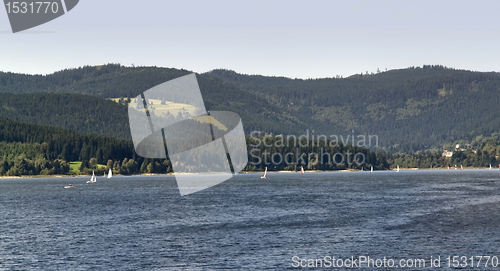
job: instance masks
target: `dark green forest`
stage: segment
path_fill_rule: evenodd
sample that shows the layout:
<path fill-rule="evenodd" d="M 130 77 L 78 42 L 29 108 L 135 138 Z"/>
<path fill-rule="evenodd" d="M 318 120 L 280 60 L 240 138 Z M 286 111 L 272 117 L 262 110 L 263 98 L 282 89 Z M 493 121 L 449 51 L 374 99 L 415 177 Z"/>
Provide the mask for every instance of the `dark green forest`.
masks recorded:
<path fill-rule="evenodd" d="M 168 173 L 172 172 L 171 162 L 167 159 L 149 159 L 136 156 L 131 140 L 125 140 L 93 135 L 84 135 L 58 128 L 39 125 L 22 123 L 6 119 L 0 117 L 0 175 L 16 176 L 29 175 L 78 174 L 70 169 L 69 162 L 74 161 L 82 161 L 79 173 L 90 173 L 94 171 L 101 175 L 110 168 L 116 173 L 121 174 L 160 173 Z M 310 146 L 303 147 L 297 146 L 278 147 L 269 149 L 263 145 L 252 147 L 255 143 L 255 138 L 247 137 L 247 143 L 251 151 L 256 149 L 249 158 L 250 162 L 245 170 L 250 171 L 261 171 L 267 166 L 272 170 L 289 170 L 297 168 L 284 161 L 269 166 L 269 158 L 265 158 L 265 151 L 281 153 L 297 151 L 307 158 L 310 153 L 329 153 L 331 158 L 337 153 L 344 157 L 348 153 L 362 153 L 364 158 L 357 163 L 351 158 L 337 164 L 333 160 L 323 163 L 318 163 L 319 155 L 311 156 L 312 160 L 306 158 L 302 159 L 303 163 L 295 163 L 299 166 L 303 166 L 308 169 L 315 169 L 332 170 L 367 167 L 362 161 L 381 169 L 390 168 L 385 156 L 377 155 L 369 150 L 364 148 L 340 145 L 331 147 L 327 146 L 322 150 L 316 147 Z M 107 168 L 99 168 L 96 164 L 104 164 Z M 260 161 L 256 160 L 257 155 L 264 159 Z M 275 138 L 269 138 L 269 142 L 275 142 Z"/>
<path fill-rule="evenodd" d="M 379 145 L 369 149 L 339 144 L 322 150 L 332 156 L 349 152 L 362 153 L 367 158 L 363 165 L 340 163 L 298 163 L 291 165 L 283 162 L 266 165 L 263 146 L 257 155 L 262 162 L 255 164 L 256 157 L 249 154 L 250 163 L 246 170 L 262 170 L 267 166 L 272 170 L 295 170 L 297 165 L 320 170 L 359 169 L 373 166 L 377 169 L 389 169 L 398 165 L 407 168 L 429 168 L 460 164 L 466 167 L 486 167 L 490 164 L 498 166 L 500 159 L 499 141 L 500 117 L 500 74 L 460 70 L 429 65 L 385 72 L 358 74 L 345 78 L 337 77 L 307 80 L 239 74 L 229 70 L 214 70 L 197 76 L 207 110 L 233 111 L 241 116 L 245 132 L 259 131 L 275 139 L 277 135 L 302 135 L 309 131 L 324 135 L 378 135 Z M 105 165 L 120 174 L 161 173 L 172 172 L 169 159 L 144 159 L 135 154 L 130 137 L 126 103 L 149 88 L 192 72 L 185 70 L 151 67 L 127 67 L 116 64 L 69 69 L 46 75 L 31 75 L 0 72 L 0 175 L 74 174 L 68 166 L 69 161 L 82 161 L 81 171 L 87 173 L 97 169 L 96 163 Z M 444 149 L 453 150 L 452 146 L 459 143 L 467 148 L 456 149 L 451 159 L 440 156 Z M 267 150 L 284 154 L 298 150 L 291 147 L 281 147 Z M 298 151 L 305 154 L 318 153 L 320 149 L 300 147 Z M 121 97 L 120 104 L 108 99 Z"/>
<path fill-rule="evenodd" d="M 131 141 L 92 135 L 84 135 L 53 127 L 22 123 L 2 118 L 0 118 L 0 174 L 5 175 L 11 175 L 66 174 L 70 174 L 68 162 L 73 161 L 84 161 L 84 164 L 94 158 L 99 163 L 106 164 L 108 160 L 122 161 L 126 159 L 130 160 L 136 158 L 132 143 Z"/>
<path fill-rule="evenodd" d="M 214 70 L 211 74 L 237 84 L 244 90 L 255 94 L 281 108 L 287 108 L 306 119 L 312 120 L 311 128 L 327 133 L 334 132 L 341 134 L 349 134 L 354 130 L 356 134 L 375 134 L 379 136 L 383 148 L 389 151 L 411 152 L 439 147 L 446 143 L 461 140 L 471 140 L 478 135 L 489 136 L 500 129 L 500 109 L 497 105 L 500 100 L 500 74 L 449 69 L 442 66 L 423 66 L 372 74 L 360 74 L 345 78 L 331 78 L 306 80 L 272 77 L 242 75 L 226 70 Z"/>
<path fill-rule="evenodd" d="M 379 135 L 381 148 L 391 152 L 403 152 L 407 153 L 442 147 L 445 143 L 451 143 L 461 140 L 471 141 L 478 136 L 488 136 L 497 132 L 500 126 L 500 109 L 497 105 L 500 100 L 500 74 L 459 70 L 444 67 L 429 65 L 370 74 L 358 74 L 346 78 L 300 79 L 239 74 L 228 70 L 216 70 L 197 76 L 207 110 L 226 110 L 238 113 L 242 118 L 246 132 L 259 131 L 276 134 L 302 134 L 308 129 L 327 135 L 361 134 Z M 30 75 L 7 73 L 0 73 L 0 92 L 18 93 L 70 93 L 90 95 L 101 98 L 132 98 L 153 86 L 189 73 L 185 70 L 151 67 L 125 67 L 115 63 L 101 66 L 69 69 L 46 75 Z M 1 100 L 13 100 L 0 111 L 0 116 L 23 121 L 55 126 L 83 133 L 90 133 L 127 139 L 126 116 L 118 116 L 126 112 L 123 107 L 110 105 L 97 102 L 92 107 L 91 100 L 82 99 L 80 108 L 68 97 L 68 104 L 74 106 L 75 115 L 90 115 L 85 109 L 92 108 L 103 118 L 101 125 L 91 121 L 85 123 L 76 118 L 73 126 L 68 120 L 58 124 L 46 116 L 37 120 L 30 118 L 33 114 L 15 118 L 8 108 L 24 108 L 23 100 L 10 97 Z M 58 114 L 71 114 L 61 109 Z"/>
<path fill-rule="evenodd" d="M 82 134 L 91 134 L 100 135 L 122 139 L 130 139 L 130 132 L 126 106 L 117 103 L 113 101 L 87 95 L 77 94 L 36 93 L 24 94 L 0 93 L 0 117 L 2 117 L 26 123 L 31 123 L 57 127 L 70 130 Z"/>
<path fill-rule="evenodd" d="M 89 174 L 93 171 L 100 175 L 111 168 L 115 174 L 168 173 L 172 172 L 172 166 L 169 159 L 148 159 L 137 156 L 130 140 L 125 140 L 93 135 L 84 135 L 58 128 L 18 122 L 0 118 L 0 175 L 16 176 L 27 175 L 80 174 Z M 403 168 L 434 168 L 461 165 L 465 167 L 488 167 L 491 163 L 496 169 L 500 161 L 500 136 L 483 139 L 475 149 L 464 149 L 455 151 L 452 157 L 446 158 L 437 152 L 425 151 L 412 154 L 390 153 L 381 151 L 375 152 L 366 148 L 347 145 L 334 141 L 317 140 L 314 144 L 310 141 L 304 143 L 284 140 L 285 136 L 267 136 L 261 137 L 247 137 L 248 154 L 249 162 L 244 171 L 263 171 L 266 166 L 270 170 L 284 170 L 297 171 L 302 166 L 307 170 L 325 170 L 368 169 L 372 166 L 377 170 L 385 170 L 394 168 L 398 165 Z M 83 161 L 78 172 L 72 170 L 68 164 L 72 161 Z M 102 164 L 107 166 L 102 169 L 96 165 Z"/>
<path fill-rule="evenodd" d="M 191 73 L 185 70 L 149 67 L 126 67 L 114 64 L 95 67 L 85 67 L 65 70 L 47 75 L 29 75 L 0 72 L 0 92 L 20 94 L 33 93 L 68 93 L 89 95 L 100 98 L 133 98 L 152 87 L 164 82 Z M 286 133 L 292 126 L 297 131 L 305 130 L 307 126 L 293 115 L 251 93 L 242 91 L 233 84 L 217 77 L 202 74 L 197 77 L 207 110 L 233 111 L 239 114 L 244 122 L 244 127 L 247 132 L 258 130 Z M 54 108 L 59 115 L 66 114 L 80 115 L 80 110 L 94 108 L 96 116 L 101 116 L 103 121 L 97 128 L 93 123 L 81 122 L 74 122 L 86 127 L 75 127 L 63 122 L 59 124 L 43 122 L 35 122 L 29 116 L 18 120 L 70 129 L 79 132 L 90 132 L 94 134 L 124 138 L 122 131 L 129 128 L 119 128 L 120 132 L 109 134 L 113 125 L 123 127 L 128 124 L 128 117 L 125 109 L 115 106 L 111 109 L 118 111 L 111 114 L 103 107 L 104 103 L 94 106 L 90 105 L 82 106 L 74 104 L 74 98 L 68 106 L 76 106 L 72 112 L 64 111 L 60 108 Z M 23 98 L 10 102 L 10 107 L 25 108 Z M 0 110 L 0 116 L 11 117 Z M 92 103 L 90 98 L 81 102 Z M 39 106 L 36 110 L 47 110 Z M 114 117 L 116 114 L 124 114 L 120 117 Z"/>

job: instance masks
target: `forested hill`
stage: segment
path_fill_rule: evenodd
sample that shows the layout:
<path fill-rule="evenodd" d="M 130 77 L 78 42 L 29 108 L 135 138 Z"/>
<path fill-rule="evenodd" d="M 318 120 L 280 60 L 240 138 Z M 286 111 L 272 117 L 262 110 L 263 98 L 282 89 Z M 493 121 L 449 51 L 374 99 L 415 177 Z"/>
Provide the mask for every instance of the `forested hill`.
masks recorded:
<path fill-rule="evenodd" d="M 356 75 L 346 78 L 330 78 L 305 80 L 242 74 L 226 70 L 217 70 L 197 76 L 207 109 L 212 110 L 227 110 L 236 112 L 241 116 L 247 133 L 256 130 L 267 132 L 302 135 L 308 128 L 318 134 L 347 136 L 353 134 L 378 135 L 380 146 L 392 151 L 413 151 L 437 147 L 460 140 L 471 141 L 479 135 L 489 136 L 500 130 L 500 74 L 449 69 L 441 66 L 423 66 L 372 74 Z M 126 67 L 119 65 L 112 64 L 100 66 L 65 70 L 48 75 L 28 75 L 8 73 L 0 73 L 0 92 L 21 93 L 67 93 L 84 94 L 102 98 L 134 97 L 153 86 L 190 73 L 186 70 L 149 67 Z M 60 123 L 46 122 L 53 117 L 39 112 L 48 106 L 33 107 L 32 113 L 11 113 L 11 108 L 26 107 L 22 98 L 8 97 L 1 98 L 3 105 L 0 115 L 25 122 L 33 122 L 62 127 L 85 133 L 105 134 L 98 125 L 84 122 L 85 116 L 89 115 L 87 102 L 82 102 L 80 106 L 67 108 L 82 118 L 75 118 L 74 125 L 82 125 L 79 130 L 62 117 Z M 128 129 L 125 106 L 108 104 L 111 112 L 101 112 L 101 106 L 105 103 L 94 107 L 104 122 L 118 125 L 123 128 L 113 128 L 123 135 L 110 135 L 122 138 Z M 54 108 L 54 114 L 69 114 L 66 110 Z M 75 102 L 71 96 L 67 96 L 70 107 Z M 33 102 L 26 98 L 26 103 Z M 64 103 L 65 97 L 59 100 Z"/>
<path fill-rule="evenodd" d="M 356 75 L 346 78 L 334 78 L 303 80 L 278 77 L 268 77 L 256 75 L 243 75 L 227 70 L 215 70 L 209 73 L 235 84 L 245 91 L 252 93 L 281 108 L 286 108 L 302 118 L 311 120 L 310 127 L 323 132 L 327 131 L 349 134 L 354 130 L 356 134 L 377 134 L 383 146 L 391 150 L 413 151 L 442 146 L 446 142 L 451 143 L 460 140 L 471 141 L 479 135 L 489 136 L 500 131 L 500 73 L 484 73 L 450 69 L 440 66 L 423 66 L 374 74 Z"/>
<path fill-rule="evenodd" d="M 191 71 L 173 69 L 149 67 L 127 67 L 111 64 L 95 67 L 84 67 L 66 70 L 47 75 L 29 75 L 0 72 L 0 92 L 17 93 L 70 93 L 92 95 L 103 99 L 126 97 L 133 98 L 152 87 L 172 79 L 192 73 Z M 207 110 L 226 110 L 236 112 L 243 118 L 244 126 L 247 131 L 259 130 L 286 133 L 290 131 L 304 131 L 307 127 L 306 122 L 300 120 L 293 114 L 274 105 L 252 93 L 242 91 L 236 85 L 214 76 L 206 75 L 197 75 L 198 80 Z M 90 127 L 86 127 L 77 132 L 90 132 L 99 134 L 108 135 Z M 74 130 L 66 124 L 55 125 Z M 79 114 L 78 105 L 73 113 Z M 119 118 L 115 121 L 120 124 L 123 120 Z M 97 109 L 97 114 L 105 114 Z M 88 123 L 74 122 L 84 125 Z M 22 102 L 17 105 L 23 107 Z M 53 123 L 40 123 L 54 125 Z M 118 111 L 123 112 L 118 107 Z M 128 118 L 125 113 L 124 117 Z"/>
<path fill-rule="evenodd" d="M 67 94 L 45 93 L 23 94 L 0 93 L 0 117 L 6 118 L 26 123 L 41 124 L 47 126 L 53 126 L 69 130 L 83 134 L 92 134 L 123 139 L 131 139 L 127 111 L 127 107 L 110 100 L 106 100 L 96 97 L 79 94 Z"/>

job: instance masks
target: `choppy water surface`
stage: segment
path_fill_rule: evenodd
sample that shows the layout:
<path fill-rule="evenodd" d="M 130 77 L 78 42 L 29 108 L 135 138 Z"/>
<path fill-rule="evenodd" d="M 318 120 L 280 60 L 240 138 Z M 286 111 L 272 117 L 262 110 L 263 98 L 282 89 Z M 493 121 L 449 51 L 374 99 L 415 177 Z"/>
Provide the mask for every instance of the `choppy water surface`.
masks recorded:
<path fill-rule="evenodd" d="M 87 178 L 0 179 L 0 269 L 28 270 L 32 269 L 51 270 L 206 270 L 221 269 L 234 270 L 293 269 L 292 257 L 309 258 L 322 258 L 327 255 L 344 258 L 363 255 L 375 258 L 428 258 L 432 256 L 464 255 L 469 256 L 481 255 L 500 256 L 500 172 L 496 170 L 426 171 L 327 173 L 269 173 L 268 179 L 261 179 L 259 174 L 242 174 L 220 185 L 188 196 L 180 197 L 173 176 L 114 177 L 110 180 L 102 178 L 95 184 L 86 184 Z M 63 189 L 69 183 L 74 185 L 75 189 Z"/>

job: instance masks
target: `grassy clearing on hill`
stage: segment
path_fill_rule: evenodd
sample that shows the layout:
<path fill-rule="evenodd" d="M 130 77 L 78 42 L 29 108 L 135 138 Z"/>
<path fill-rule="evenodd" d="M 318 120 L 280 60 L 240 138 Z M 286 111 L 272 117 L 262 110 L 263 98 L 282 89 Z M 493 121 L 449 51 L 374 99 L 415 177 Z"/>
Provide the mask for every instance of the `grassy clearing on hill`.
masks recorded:
<path fill-rule="evenodd" d="M 71 170 L 78 174 L 80 174 L 80 170 L 79 169 L 81 165 L 82 162 L 80 161 L 73 161 L 75 162 L 70 162 L 70 166 Z M 98 164 L 97 166 L 99 170 L 105 170 L 107 166 L 106 165 Z"/>

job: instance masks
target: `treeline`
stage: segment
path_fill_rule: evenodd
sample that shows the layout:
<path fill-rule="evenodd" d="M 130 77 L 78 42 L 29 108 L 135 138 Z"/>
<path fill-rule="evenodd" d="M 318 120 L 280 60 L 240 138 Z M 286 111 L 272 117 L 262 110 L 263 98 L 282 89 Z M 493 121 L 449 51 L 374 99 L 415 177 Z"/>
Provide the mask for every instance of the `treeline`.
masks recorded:
<path fill-rule="evenodd" d="M 405 154 L 399 153 L 391 155 L 387 161 L 391 164 L 391 168 L 394 168 L 398 165 L 404 168 L 444 168 L 457 166 L 481 168 L 486 168 L 490 166 L 497 168 L 500 163 L 500 140 L 496 139 L 491 139 L 482 143 L 474 149 L 469 148 L 453 150 L 453 155 L 450 157 L 443 156 L 441 151 L 430 151 L 419 152 L 412 154 Z"/>
<path fill-rule="evenodd" d="M 104 167 L 99 165 L 96 158 L 84 159 L 77 169 L 71 169 L 70 161 L 61 158 L 49 159 L 47 153 L 44 153 L 44 144 L 14 143 L 0 142 L 0 151 L 4 155 L 0 157 L 0 175 L 5 176 L 56 175 L 67 175 L 92 174 L 93 171 L 98 175 L 106 174 L 110 168 L 116 174 L 121 174 L 125 175 L 145 173 L 168 173 L 173 171 L 169 159 L 146 159 L 132 155 L 131 158 L 118 159 L 118 157 L 114 157 L 103 163 Z"/>
<path fill-rule="evenodd" d="M 142 92 L 156 85 L 175 78 L 188 74 L 189 72 L 185 70 L 149 67 L 125 67 L 118 64 L 109 64 L 98 66 L 86 66 L 73 69 L 67 69 L 46 75 L 36 75 L 18 74 L 7 72 L 0 72 L 0 92 L 25 93 L 56 92 L 54 93 L 74 93 L 85 94 L 104 98 L 127 97 L 134 97 L 138 95 Z"/>
<path fill-rule="evenodd" d="M 102 174 L 111 169 L 116 174 L 169 173 L 174 171 L 170 159 L 150 159 L 137 156 L 131 141 L 91 135 L 83 135 L 57 128 L 17 122 L 0 118 L 0 175 L 17 176 L 21 175 L 88 174 L 93 171 L 97 174 Z M 455 165 L 467 167 L 487 167 L 491 164 L 496 168 L 500 162 L 500 137 L 476 139 L 471 146 L 455 150 L 452 157 L 443 157 L 441 151 L 427 151 L 410 154 L 375 152 L 363 147 L 347 145 L 337 141 L 300 138 L 292 136 L 273 136 L 267 135 L 263 137 L 246 137 L 249 162 L 244 171 L 263 171 L 266 167 L 270 170 L 298 170 L 302 167 L 307 170 L 344 170 L 349 169 L 368 170 L 372 167 L 378 170 L 394 169 L 398 164 L 401 168 L 444 168 Z M 72 161 L 82 161 L 79 169 L 72 169 L 70 165 Z"/>
<path fill-rule="evenodd" d="M 68 174 L 70 169 L 68 161 L 82 161 L 94 158 L 100 163 L 105 163 L 110 159 L 115 160 L 134 159 L 136 158 L 131 141 L 92 135 L 83 135 L 73 132 L 53 127 L 18 122 L 7 119 L 0 118 L 0 162 L 0 173 L 10 175 L 60 174 Z"/>
<path fill-rule="evenodd" d="M 137 156 L 131 141 L 91 135 L 83 135 L 57 128 L 17 122 L 11 120 L 0 118 L 0 175 L 16 176 L 21 175 L 40 175 L 89 173 L 93 171 L 98 174 L 102 174 L 111 168 L 117 174 L 164 173 L 172 172 L 172 165 L 169 159 L 150 159 Z M 248 136 L 247 141 L 249 148 L 249 163 L 245 170 L 252 171 L 259 171 L 267 167 L 271 170 L 295 170 L 297 166 L 302 166 L 307 169 L 328 170 L 351 169 L 359 169 L 371 166 L 380 169 L 385 169 L 389 167 L 385 157 L 374 153 L 367 149 L 358 147 L 339 145 L 333 145 L 329 142 L 317 142 L 317 146 L 301 144 L 300 140 L 294 144 L 280 145 L 278 137 L 257 138 Z M 82 161 L 78 170 L 71 169 L 70 161 Z M 265 140 L 266 145 L 257 143 Z M 271 143 L 272 148 L 265 147 Z M 277 159 L 280 155 L 285 159 Z M 208 156 L 202 152 L 201 156 Z"/>
<path fill-rule="evenodd" d="M 390 166 L 385 155 L 378 154 L 366 148 L 342 144 L 336 141 L 299 138 L 295 137 L 278 136 L 274 137 L 269 136 L 265 137 L 248 137 L 247 142 L 249 157 L 249 162 L 246 168 L 247 171 L 263 171 L 266 167 L 270 170 L 279 170 L 300 171 L 301 167 L 311 170 L 345 170 L 349 169 L 368 170 L 372 167 L 380 170 L 389 169 Z"/>
<path fill-rule="evenodd" d="M 15 142 L 8 143 L 6 142 L 0 142 L 0 150 L 3 155 L 0 158 L 0 175 L 16 176 L 25 175 L 41 175 L 64 174 L 70 174 L 70 165 L 68 162 L 61 159 L 47 159 L 45 155 L 40 152 L 41 144 L 30 144 Z"/>

